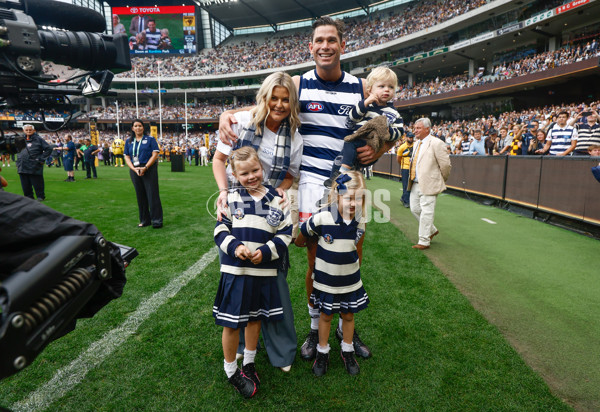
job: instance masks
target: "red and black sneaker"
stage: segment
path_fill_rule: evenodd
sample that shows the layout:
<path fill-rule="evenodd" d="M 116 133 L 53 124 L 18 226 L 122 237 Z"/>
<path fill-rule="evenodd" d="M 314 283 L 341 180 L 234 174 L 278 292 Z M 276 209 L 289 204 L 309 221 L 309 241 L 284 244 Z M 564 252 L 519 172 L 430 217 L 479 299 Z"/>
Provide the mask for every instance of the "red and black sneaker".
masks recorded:
<path fill-rule="evenodd" d="M 260 380 L 256 371 L 255 367 L 255 363 L 249 363 L 243 366 L 242 367 L 242 373 L 249 378 L 254 382 L 257 388 L 258 388 L 260 384 Z"/>
<path fill-rule="evenodd" d="M 328 368 L 329 358 L 329 353 L 322 353 L 317 351 L 315 360 L 312 368 L 314 375 L 318 377 L 322 376 L 326 374 Z"/>
<path fill-rule="evenodd" d="M 250 398 L 255 395 L 257 389 L 256 385 L 253 380 L 248 377 L 241 372 L 239 367 L 234 374 L 228 380 L 236 389 L 240 394 L 246 398 Z"/>
<path fill-rule="evenodd" d="M 351 375 L 355 375 L 359 374 L 360 370 L 359 366 L 355 358 L 354 353 L 355 352 L 347 352 L 341 351 L 341 355 L 346 371 Z"/>

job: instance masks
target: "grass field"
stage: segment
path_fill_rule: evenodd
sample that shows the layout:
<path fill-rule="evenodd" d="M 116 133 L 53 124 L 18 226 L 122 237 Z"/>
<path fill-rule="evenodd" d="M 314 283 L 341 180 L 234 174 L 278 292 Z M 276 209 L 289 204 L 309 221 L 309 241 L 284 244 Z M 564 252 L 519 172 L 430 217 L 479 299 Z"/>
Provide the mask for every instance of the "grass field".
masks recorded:
<path fill-rule="evenodd" d="M 379 179 L 372 180 L 369 187 L 390 189 L 393 224 L 369 223 L 365 244 L 362 278 L 372 304 L 357 316 L 357 326 L 375 354 L 371 360 L 360 360 L 361 375 L 348 377 L 337 355 L 340 346 L 331 338 L 333 354 L 329 373 L 319 380 L 313 376 L 309 364 L 298 357 L 288 375 L 269 365 L 264 351 L 257 356 L 257 367 L 263 383 L 256 397 L 246 402 L 227 384 L 222 367 L 220 328 L 214 325 L 211 309 L 219 277 L 218 261 L 214 259 L 213 222 L 205 204 L 216 188 L 210 168 L 188 167 L 185 173 L 171 173 L 168 164 L 162 164 L 159 172 L 165 224 L 164 229 L 137 228 L 137 206 L 126 168 L 98 167 L 99 180 L 83 180 L 83 172 L 76 172 L 76 183 L 64 183 L 65 173 L 57 168 L 45 169 L 47 206 L 79 219 L 94 223 L 109 240 L 136 247 L 140 254 L 128 269 L 128 282 L 123 295 L 91 319 L 80 321 L 75 331 L 51 344 L 28 369 L 0 383 L 0 406 L 18 410 L 86 411 L 111 410 L 308 410 L 416 410 L 439 411 L 473 410 L 510 411 L 571 410 L 600 409 L 598 398 L 598 320 L 597 285 L 590 284 L 591 259 L 597 254 L 597 242 L 541 223 L 518 218 L 502 210 L 485 208 L 485 216 L 500 223 L 487 228 L 479 218 L 483 207 L 451 196 L 440 197 L 436 222 L 442 232 L 426 253 L 409 248 L 416 236 L 416 222 L 400 204 L 398 183 Z M 305 251 L 292 246 L 288 278 L 300 344 L 309 326 L 304 293 Z M 9 182 L 9 191 L 21 193 L 14 165 L 1 173 Z M 538 245 L 533 252 L 536 258 L 528 262 L 514 256 L 522 244 Z M 558 262 L 578 265 L 566 273 L 557 269 Z M 566 261 L 555 250 L 557 245 L 574 258 Z M 550 381 L 554 396 L 542 377 Z"/>

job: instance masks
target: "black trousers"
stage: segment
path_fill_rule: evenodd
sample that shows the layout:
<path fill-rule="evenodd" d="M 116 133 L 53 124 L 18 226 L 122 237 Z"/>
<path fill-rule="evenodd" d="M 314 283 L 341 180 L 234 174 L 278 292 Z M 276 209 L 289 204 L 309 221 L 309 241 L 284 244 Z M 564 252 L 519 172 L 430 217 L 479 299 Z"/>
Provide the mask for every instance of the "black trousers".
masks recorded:
<path fill-rule="evenodd" d="M 20 179 L 23 192 L 24 196 L 33 199 L 34 195 L 33 191 L 35 190 L 36 197 L 39 199 L 45 199 L 45 188 L 43 175 L 25 174 L 19 174 Z"/>
<path fill-rule="evenodd" d="M 86 177 L 91 178 L 92 172 L 94 178 L 97 178 L 97 173 L 94 159 L 90 159 L 92 160 L 85 162 L 86 170 Z"/>
<path fill-rule="evenodd" d="M 163 212 L 159 194 L 158 173 L 158 168 L 156 164 L 149 168 L 143 176 L 138 176 L 134 171 L 130 170 L 130 175 L 136 194 L 139 212 L 139 222 L 144 225 L 162 226 L 163 222 Z"/>

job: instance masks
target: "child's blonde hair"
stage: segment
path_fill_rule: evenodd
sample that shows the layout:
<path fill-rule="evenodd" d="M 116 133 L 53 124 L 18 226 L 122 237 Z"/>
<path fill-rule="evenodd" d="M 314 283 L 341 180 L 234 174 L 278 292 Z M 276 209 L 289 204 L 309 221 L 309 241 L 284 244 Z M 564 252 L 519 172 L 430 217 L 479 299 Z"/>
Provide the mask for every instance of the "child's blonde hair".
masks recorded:
<path fill-rule="evenodd" d="M 381 81 L 384 82 L 390 82 L 394 87 L 394 92 L 398 86 L 398 81 L 397 76 L 394 71 L 386 67 L 380 66 L 372 70 L 367 77 L 367 91 L 371 92 L 371 89 L 375 82 Z"/>
<path fill-rule="evenodd" d="M 345 190 L 340 190 L 338 182 L 342 176 L 347 175 L 351 179 L 343 183 L 347 189 L 358 190 L 366 190 L 366 183 L 362 173 L 360 171 L 356 171 L 352 170 L 341 174 L 333 181 L 331 189 L 329 193 L 327 205 L 330 205 L 337 202 L 338 196 L 343 195 Z M 366 198 L 363 194 L 362 199 L 362 206 L 360 214 L 361 216 L 364 214 L 366 203 Z M 356 220 L 359 220 L 359 215 L 357 214 Z"/>
<path fill-rule="evenodd" d="M 229 162 L 231 166 L 233 173 L 236 169 L 235 165 L 238 162 L 248 161 L 253 159 L 257 161 L 262 167 L 259 157 L 255 149 L 251 146 L 244 146 L 235 150 L 230 154 L 229 158 Z"/>

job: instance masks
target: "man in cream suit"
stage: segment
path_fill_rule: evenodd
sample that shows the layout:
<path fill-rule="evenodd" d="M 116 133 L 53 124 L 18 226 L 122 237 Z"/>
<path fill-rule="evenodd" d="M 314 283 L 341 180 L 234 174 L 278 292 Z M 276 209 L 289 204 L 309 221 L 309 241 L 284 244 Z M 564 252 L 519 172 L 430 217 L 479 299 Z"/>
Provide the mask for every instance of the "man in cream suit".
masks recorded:
<path fill-rule="evenodd" d="M 446 189 L 445 181 L 449 178 L 451 166 L 448 150 L 445 143 L 436 137 L 430 134 L 431 124 L 429 118 L 421 118 L 415 122 L 413 130 L 415 137 L 415 142 L 411 161 L 409 183 L 411 211 L 419 222 L 419 242 L 412 247 L 421 250 L 430 248 L 430 242 L 439 232 L 434 225 L 434 217 L 437 195 Z"/>

